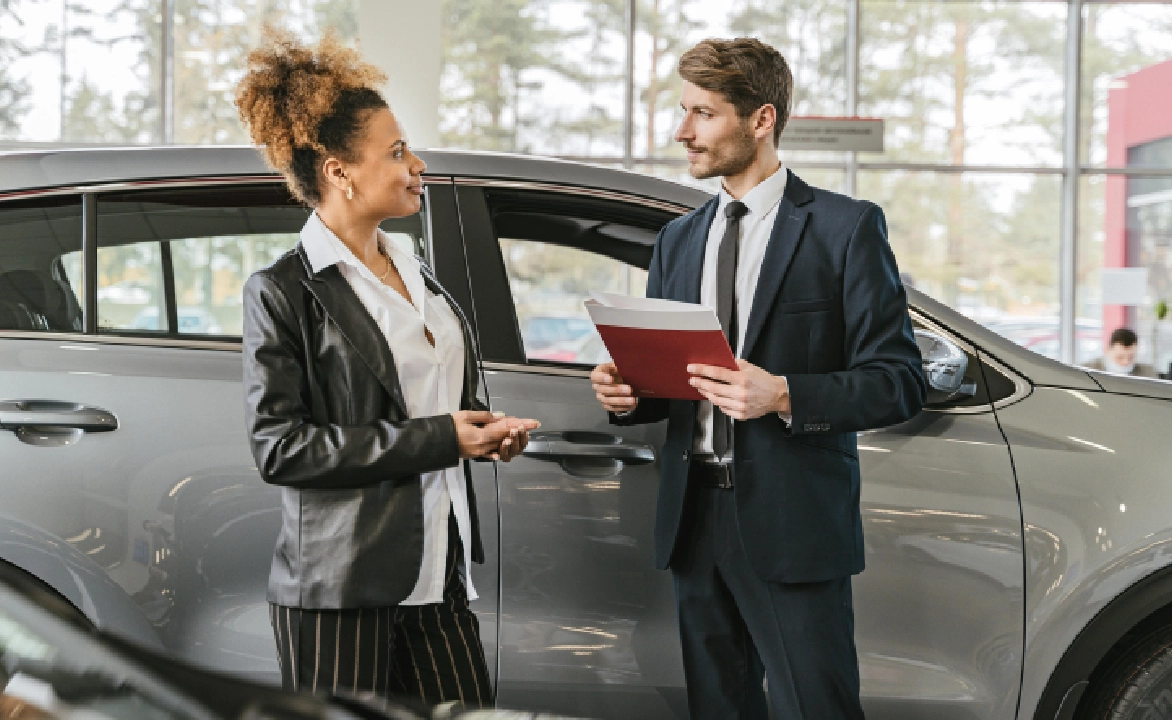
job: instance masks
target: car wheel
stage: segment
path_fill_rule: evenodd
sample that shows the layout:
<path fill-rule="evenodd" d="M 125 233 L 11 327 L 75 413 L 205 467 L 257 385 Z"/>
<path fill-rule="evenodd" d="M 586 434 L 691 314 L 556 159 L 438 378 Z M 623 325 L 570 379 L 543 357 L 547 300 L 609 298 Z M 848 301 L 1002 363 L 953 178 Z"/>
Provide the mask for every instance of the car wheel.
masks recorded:
<path fill-rule="evenodd" d="M 1150 633 L 1119 654 L 1097 680 L 1092 676 L 1091 686 L 1079 706 L 1078 720 L 1152 720 L 1156 718 L 1172 718 L 1172 626 L 1164 626 Z"/>

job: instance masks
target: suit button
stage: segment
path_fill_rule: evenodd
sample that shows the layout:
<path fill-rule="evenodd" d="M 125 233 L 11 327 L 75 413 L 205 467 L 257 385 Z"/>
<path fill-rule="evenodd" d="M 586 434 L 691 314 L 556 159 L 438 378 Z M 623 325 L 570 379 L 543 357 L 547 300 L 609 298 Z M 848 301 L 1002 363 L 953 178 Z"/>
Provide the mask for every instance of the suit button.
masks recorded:
<path fill-rule="evenodd" d="M 687 462 L 690 458 L 690 452 L 685 450 L 682 454 L 683 461 Z"/>

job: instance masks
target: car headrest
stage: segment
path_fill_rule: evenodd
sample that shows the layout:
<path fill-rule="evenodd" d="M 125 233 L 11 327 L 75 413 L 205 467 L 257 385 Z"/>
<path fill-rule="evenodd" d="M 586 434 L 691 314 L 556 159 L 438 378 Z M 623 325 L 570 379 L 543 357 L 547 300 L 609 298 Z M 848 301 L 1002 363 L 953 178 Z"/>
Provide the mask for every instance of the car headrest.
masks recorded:
<path fill-rule="evenodd" d="M 20 302 L 0 300 L 0 329 L 11 330 L 22 330 L 45 331 L 50 330 L 47 318 L 42 314 Z"/>
<path fill-rule="evenodd" d="M 41 316 L 47 326 L 42 329 L 61 331 L 73 331 L 80 330 L 80 314 L 75 301 L 70 297 L 71 291 L 49 275 L 23 269 L 0 273 L 0 303 L 23 306 L 25 312 Z M 9 316 L 8 322 L 18 322 Z"/>

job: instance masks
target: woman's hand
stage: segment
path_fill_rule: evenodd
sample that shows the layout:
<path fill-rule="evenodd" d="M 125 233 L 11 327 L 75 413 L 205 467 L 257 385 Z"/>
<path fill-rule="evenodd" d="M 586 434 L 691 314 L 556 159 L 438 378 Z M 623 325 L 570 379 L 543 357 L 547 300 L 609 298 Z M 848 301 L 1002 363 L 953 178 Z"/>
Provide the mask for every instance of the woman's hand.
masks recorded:
<path fill-rule="evenodd" d="M 488 456 L 492 459 L 507 462 L 522 453 L 528 442 L 530 430 L 540 427 L 540 421 L 510 417 L 500 417 L 497 421 L 506 423 L 509 428 L 509 434 L 502 441 L 497 451 Z"/>
<path fill-rule="evenodd" d="M 460 459 L 481 457 L 498 450 L 502 441 L 509 435 L 509 427 L 495 418 L 491 411 L 457 411 L 452 414 L 457 433 Z"/>
<path fill-rule="evenodd" d="M 505 459 L 510 460 L 522 451 L 528 440 L 528 430 L 541 426 L 538 421 L 507 417 L 487 411 L 458 411 L 452 414 L 457 432 L 460 457 L 465 459 L 489 456 L 493 459 Z"/>

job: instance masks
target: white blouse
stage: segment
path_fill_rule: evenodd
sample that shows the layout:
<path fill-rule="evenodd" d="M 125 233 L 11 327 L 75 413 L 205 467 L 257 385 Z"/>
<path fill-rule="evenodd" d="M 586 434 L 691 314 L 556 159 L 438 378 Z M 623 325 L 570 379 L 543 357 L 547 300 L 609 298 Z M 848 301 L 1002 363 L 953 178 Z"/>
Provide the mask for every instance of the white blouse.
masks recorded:
<path fill-rule="evenodd" d="M 311 214 L 299 237 L 314 273 L 335 264 L 384 335 L 392 353 L 409 415 L 413 418 L 450 414 L 460 410 L 465 368 L 465 346 L 460 322 L 444 297 L 430 292 L 425 286 L 418 258 L 395 245 L 380 229 L 379 239 L 398 270 L 414 303 L 408 301 L 393 288 L 382 283 L 320 219 L 316 212 Z M 454 512 L 463 546 L 463 577 L 470 600 L 477 598 L 468 570 L 471 565 L 471 527 L 468 495 L 461 463 L 453 467 L 421 474 L 424 526 L 424 547 L 420 573 L 413 591 L 402 605 L 436 604 L 443 599 L 445 562 L 448 554 L 448 514 Z M 434 348 L 427 340 L 424 330 L 429 328 L 435 341 Z"/>

